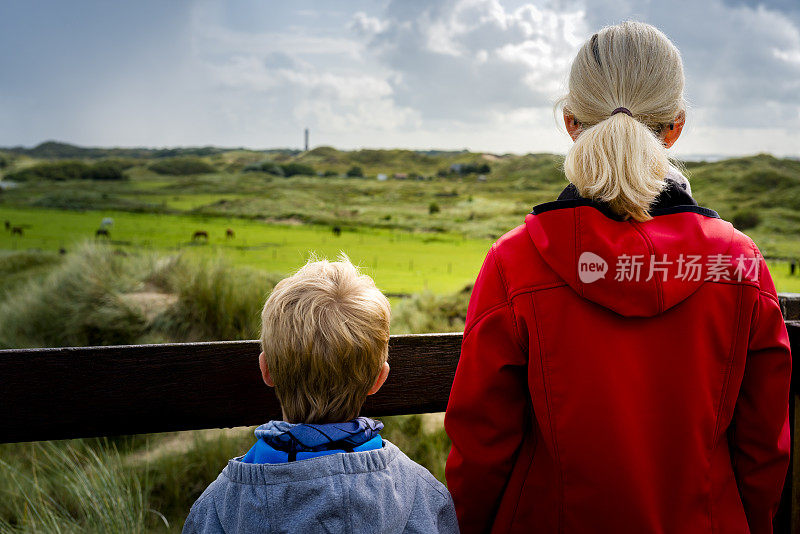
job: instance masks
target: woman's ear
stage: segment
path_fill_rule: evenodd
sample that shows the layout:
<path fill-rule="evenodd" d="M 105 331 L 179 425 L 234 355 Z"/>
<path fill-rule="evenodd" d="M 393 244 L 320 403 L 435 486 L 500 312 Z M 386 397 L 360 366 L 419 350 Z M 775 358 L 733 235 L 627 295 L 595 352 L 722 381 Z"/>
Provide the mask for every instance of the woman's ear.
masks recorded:
<path fill-rule="evenodd" d="M 576 120 L 574 116 L 566 110 L 564 110 L 563 113 L 564 120 L 567 131 L 574 142 L 582 131 L 582 127 L 581 123 Z"/>
<path fill-rule="evenodd" d="M 274 387 L 275 384 L 271 376 L 266 360 L 264 352 L 261 352 L 259 356 L 259 364 L 263 380 L 268 387 Z"/>
<path fill-rule="evenodd" d="M 388 362 L 385 362 L 382 367 L 378 376 L 374 384 L 367 393 L 367 395 L 373 395 L 382 387 L 386 380 L 388 376 L 390 369 Z"/>
<path fill-rule="evenodd" d="M 675 143 L 679 137 L 685 124 L 685 111 L 681 110 L 675 119 L 675 120 L 664 128 L 663 140 L 665 148 L 670 148 Z"/>

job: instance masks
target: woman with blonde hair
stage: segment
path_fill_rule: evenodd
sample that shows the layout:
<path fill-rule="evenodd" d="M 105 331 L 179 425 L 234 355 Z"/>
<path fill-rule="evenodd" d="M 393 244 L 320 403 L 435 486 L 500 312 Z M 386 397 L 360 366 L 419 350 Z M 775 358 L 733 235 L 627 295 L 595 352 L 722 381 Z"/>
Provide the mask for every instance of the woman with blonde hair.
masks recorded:
<path fill-rule="evenodd" d="M 791 361 L 788 337 L 771 276 L 755 244 L 712 210 L 696 205 L 685 177 L 669 163 L 666 151 L 681 135 L 685 114 L 683 67 L 678 50 L 660 30 L 643 23 L 627 22 L 599 30 L 580 49 L 570 71 L 568 95 L 561 101 L 566 128 L 575 141 L 563 164 L 569 183 L 557 200 L 536 206 L 523 223 L 493 244 L 479 273 L 469 304 L 461 354 L 444 423 L 453 444 L 445 472 L 463 532 L 686 533 L 770 532 L 789 461 L 788 405 Z"/>

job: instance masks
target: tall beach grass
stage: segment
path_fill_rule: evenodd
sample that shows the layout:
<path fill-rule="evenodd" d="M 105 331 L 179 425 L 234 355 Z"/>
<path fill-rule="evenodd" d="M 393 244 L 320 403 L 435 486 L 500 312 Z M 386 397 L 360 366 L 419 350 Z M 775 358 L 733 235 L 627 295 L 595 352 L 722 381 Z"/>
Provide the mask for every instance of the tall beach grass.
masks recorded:
<path fill-rule="evenodd" d="M 6 289 L 0 308 L 0 345 L 7 347 L 72 346 L 237 339 L 253 339 L 258 335 L 261 306 L 272 287 L 283 275 L 232 266 L 220 258 L 196 262 L 181 256 L 120 254 L 107 244 L 86 243 L 65 257 L 27 252 L 0 258 L 0 271 L 6 265 L 29 265 L 37 274 Z M 0 532 L 179 532 L 192 503 L 232 457 L 243 454 L 255 441 L 251 428 L 129 436 L 104 439 L 0 445 Z M 403 300 L 393 308 L 392 333 L 460 331 L 463 327 L 470 287 L 451 295 L 417 294 Z M 441 425 L 441 416 L 410 416 L 385 417 L 383 435 L 442 480 L 449 441 Z"/>

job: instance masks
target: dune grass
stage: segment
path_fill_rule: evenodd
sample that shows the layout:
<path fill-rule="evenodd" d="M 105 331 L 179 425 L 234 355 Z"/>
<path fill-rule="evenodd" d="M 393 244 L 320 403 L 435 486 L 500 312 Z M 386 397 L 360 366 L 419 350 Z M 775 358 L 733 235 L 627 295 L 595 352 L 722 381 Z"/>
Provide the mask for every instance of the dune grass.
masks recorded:
<path fill-rule="evenodd" d="M 120 454 L 112 447 L 91 446 L 90 442 L 78 440 L 64 443 L 46 442 L 17 445 L 4 445 L 0 450 L 0 496 L 0 533 L 30 532 L 65 533 L 101 533 L 118 532 L 143 533 L 148 530 L 149 513 L 160 519 L 160 514 L 148 506 L 149 481 L 124 467 Z"/>
<path fill-rule="evenodd" d="M 82 346 L 142 343 L 146 342 L 251 339 L 258 336 L 259 312 L 268 293 L 280 277 L 245 267 L 233 267 L 222 259 L 190 260 L 182 256 L 158 256 L 146 253 L 137 255 L 122 253 L 108 246 L 91 242 L 81 244 L 46 275 L 37 276 L 8 290 L 0 305 L 0 347 Z M 24 260 L 9 254 L 7 262 Z"/>
<path fill-rule="evenodd" d="M 0 343 L 5 346 L 54 346 L 232 339 L 251 339 L 257 336 L 261 308 L 265 297 L 280 276 L 232 265 L 218 258 L 197 262 L 180 255 L 120 254 L 111 246 L 86 242 L 64 257 L 24 252 L 0 257 L 0 265 L 49 266 L 49 271 L 9 290 L 0 305 Z M 0 532 L 178 532 L 191 504 L 223 468 L 229 458 L 243 454 L 253 443 L 252 429 L 231 429 L 26 444 L 0 445 Z M 397 333 L 462 330 L 469 288 L 450 295 L 435 295 L 429 292 L 404 299 L 393 308 L 392 330 Z M 439 419 L 423 416 L 386 417 L 384 435 L 444 481 L 444 461 L 450 446 Z"/>

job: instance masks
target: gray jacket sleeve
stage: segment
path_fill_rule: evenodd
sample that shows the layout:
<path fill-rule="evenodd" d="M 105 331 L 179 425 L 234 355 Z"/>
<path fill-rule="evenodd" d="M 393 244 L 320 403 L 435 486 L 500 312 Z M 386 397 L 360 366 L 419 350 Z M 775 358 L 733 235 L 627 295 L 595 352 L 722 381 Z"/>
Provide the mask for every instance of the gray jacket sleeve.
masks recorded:
<path fill-rule="evenodd" d="M 195 503 L 191 508 L 182 530 L 182 534 L 223 534 L 225 533 L 213 502 L 213 496 L 207 490 Z"/>
<path fill-rule="evenodd" d="M 437 524 L 438 532 L 442 534 L 447 533 L 458 533 L 459 529 L 453 500 L 448 491 L 446 503 L 439 509 Z"/>
<path fill-rule="evenodd" d="M 417 490 L 412 515 L 404 531 L 406 534 L 435 532 L 442 534 L 459 534 L 459 529 L 453 500 L 445 486 L 437 480 L 426 470 L 418 465 Z M 430 529 L 435 524 L 435 530 Z"/>

